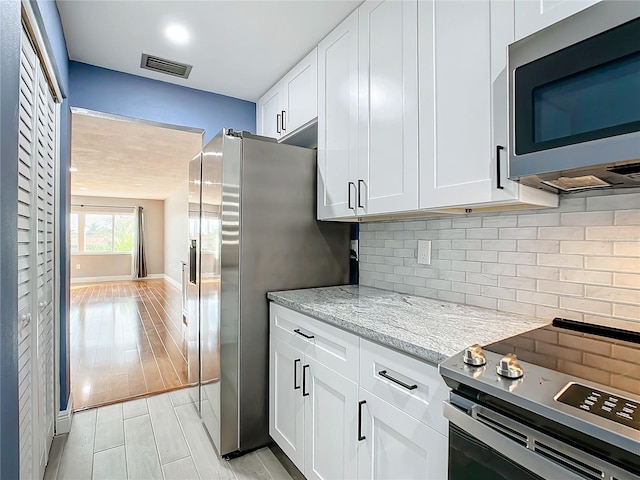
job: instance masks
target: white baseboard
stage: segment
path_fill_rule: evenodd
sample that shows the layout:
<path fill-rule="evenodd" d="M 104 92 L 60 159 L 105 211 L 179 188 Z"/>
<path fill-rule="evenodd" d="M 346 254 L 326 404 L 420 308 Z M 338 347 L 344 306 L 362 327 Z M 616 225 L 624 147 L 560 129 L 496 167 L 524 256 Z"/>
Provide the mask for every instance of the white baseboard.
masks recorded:
<path fill-rule="evenodd" d="M 71 278 L 70 284 L 93 283 L 124 281 L 147 280 L 156 279 L 160 279 L 165 278 L 165 274 L 150 274 L 146 277 L 139 279 L 135 279 L 130 275 L 111 276 L 91 277 L 81 277 Z"/>
<path fill-rule="evenodd" d="M 175 287 L 179 290 L 182 290 L 182 286 L 180 282 L 178 282 L 165 273 L 164 275 L 164 279 L 170 284 Z"/>
<path fill-rule="evenodd" d="M 67 409 L 63 411 L 58 412 L 55 427 L 55 435 L 60 435 L 65 434 L 70 432 L 72 422 L 73 412 L 73 394 L 71 391 L 67 404 Z"/>

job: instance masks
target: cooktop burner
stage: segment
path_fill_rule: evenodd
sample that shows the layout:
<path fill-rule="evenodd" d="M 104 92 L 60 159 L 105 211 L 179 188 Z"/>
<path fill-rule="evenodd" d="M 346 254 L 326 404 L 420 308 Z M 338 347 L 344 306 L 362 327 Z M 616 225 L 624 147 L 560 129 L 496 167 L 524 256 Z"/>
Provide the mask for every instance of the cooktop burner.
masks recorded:
<path fill-rule="evenodd" d="M 543 367 L 634 394 L 640 396 L 640 333 L 588 324 L 562 319 L 555 319 L 552 324 L 485 346 L 484 350 L 504 355 L 515 353 L 518 360 Z"/>
<path fill-rule="evenodd" d="M 473 345 L 439 365 L 441 375 L 452 389 L 474 398 L 491 398 L 524 412 L 582 433 L 637 456 L 640 449 L 640 332 L 622 330 L 556 318 L 552 324 L 485 346 Z"/>

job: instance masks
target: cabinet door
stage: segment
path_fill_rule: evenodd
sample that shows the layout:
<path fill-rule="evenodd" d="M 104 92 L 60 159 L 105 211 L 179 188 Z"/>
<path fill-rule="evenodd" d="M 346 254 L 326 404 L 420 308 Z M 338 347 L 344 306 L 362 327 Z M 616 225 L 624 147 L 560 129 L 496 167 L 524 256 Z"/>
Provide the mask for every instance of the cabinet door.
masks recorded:
<path fill-rule="evenodd" d="M 282 121 L 283 136 L 291 133 L 306 124 L 310 122 L 317 117 L 317 103 L 318 99 L 317 94 L 317 47 L 310 53 L 287 74 L 282 81 L 284 100 L 284 117 Z"/>
<path fill-rule="evenodd" d="M 257 134 L 278 139 L 282 136 L 281 120 L 281 116 L 283 108 L 282 93 L 282 86 L 279 82 L 267 92 L 258 100 L 257 107 Z"/>
<path fill-rule="evenodd" d="M 355 216 L 355 181 L 358 165 L 358 11 L 355 11 L 323 40 L 318 45 L 318 191 L 317 213 L 318 219 L 326 219 Z"/>
<path fill-rule="evenodd" d="M 515 3 L 515 39 L 518 40 L 523 38 L 574 14 L 602 0 L 517 0 Z"/>
<path fill-rule="evenodd" d="M 418 97 L 417 74 L 417 0 L 400 1 L 384 0 L 365 2 L 359 9 L 359 80 L 360 88 L 359 119 L 360 126 L 359 135 L 358 214 L 377 214 L 416 210 L 418 206 L 418 116 L 417 101 Z"/>
<path fill-rule="evenodd" d="M 352 479 L 356 477 L 357 469 L 357 406 L 358 388 L 356 384 L 311 358 L 306 358 L 303 386 L 305 395 L 305 448 L 304 475 L 307 480 L 318 479 Z"/>
<path fill-rule="evenodd" d="M 362 405 L 361 419 L 363 439 L 358 446 L 358 479 L 364 479 L 443 480 L 447 478 L 447 463 L 448 443 L 447 438 L 395 407 L 363 389 L 359 389 L 360 400 L 367 402 Z"/>
<path fill-rule="evenodd" d="M 270 371 L 269 432 L 271 436 L 300 471 L 304 470 L 304 405 L 301 386 L 303 354 L 280 339 L 271 335 L 270 358 Z"/>
<path fill-rule="evenodd" d="M 452 1 L 419 2 L 420 89 L 420 208 L 462 206 L 514 199 L 510 192 L 497 188 L 496 178 L 495 147 L 492 142 L 492 51 L 491 46 L 492 4 L 490 0 Z M 502 61 L 506 62 L 506 44 L 495 48 Z M 496 95 L 506 97 L 506 86 L 496 85 Z M 502 166 L 506 164 L 506 152 L 501 151 Z M 501 178 L 504 185 L 506 176 L 502 172 Z M 506 109 L 499 114 L 506 115 Z"/>

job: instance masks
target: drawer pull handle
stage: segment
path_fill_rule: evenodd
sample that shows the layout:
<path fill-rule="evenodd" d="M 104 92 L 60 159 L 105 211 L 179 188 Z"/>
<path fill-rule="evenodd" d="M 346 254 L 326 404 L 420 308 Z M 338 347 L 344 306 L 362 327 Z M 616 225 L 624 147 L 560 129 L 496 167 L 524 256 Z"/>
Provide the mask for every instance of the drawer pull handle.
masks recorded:
<path fill-rule="evenodd" d="M 362 435 L 362 404 L 366 404 L 366 400 L 363 400 L 358 402 L 358 441 L 366 440 L 366 436 Z"/>
<path fill-rule="evenodd" d="M 297 366 L 300 361 L 301 363 L 301 359 L 298 359 L 294 360 L 294 390 L 299 389 L 300 389 L 300 385 L 298 384 L 297 375 Z"/>
<path fill-rule="evenodd" d="M 315 338 L 314 335 L 310 335 L 306 334 L 299 329 L 295 329 L 294 331 L 295 333 L 300 335 L 308 339 L 312 339 Z"/>
<path fill-rule="evenodd" d="M 309 394 L 310 393 L 306 392 L 306 369 L 310 368 L 310 366 L 308 365 L 304 365 L 303 368 L 303 374 L 302 387 L 302 391 L 303 397 L 305 396 L 309 396 Z"/>
<path fill-rule="evenodd" d="M 389 375 L 388 375 L 386 370 L 383 370 L 377 373 L 379 375 L 405 388 L 408 390 L 413 390 L 418 388 L 417 384 L 410 385 Z"/>

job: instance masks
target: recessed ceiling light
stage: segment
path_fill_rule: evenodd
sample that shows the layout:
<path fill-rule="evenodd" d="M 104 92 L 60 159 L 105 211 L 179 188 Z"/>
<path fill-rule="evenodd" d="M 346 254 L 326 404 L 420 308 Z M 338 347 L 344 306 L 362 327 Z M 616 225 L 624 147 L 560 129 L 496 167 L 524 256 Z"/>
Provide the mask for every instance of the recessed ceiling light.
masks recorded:
<path fill-rule="evenodd" d="M 184 45 L 188 43 L 190 35 L 187 29 L 183 26 L 179 24 L 170 24 L 165 28 L 164 32 L 166 37 L 173 42 L 179 45 Z"/>
<path fill-rule="evenodd" d="M 69 171 L 72 172 L 76 172 L 79 170 L 75 167 L 70 167 Z"/>
<path fill-rule="evenodd" d="M 88 188 L 86 187 L 79 187 L 79 190 L 88 190 Z"/>

